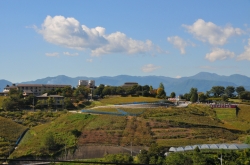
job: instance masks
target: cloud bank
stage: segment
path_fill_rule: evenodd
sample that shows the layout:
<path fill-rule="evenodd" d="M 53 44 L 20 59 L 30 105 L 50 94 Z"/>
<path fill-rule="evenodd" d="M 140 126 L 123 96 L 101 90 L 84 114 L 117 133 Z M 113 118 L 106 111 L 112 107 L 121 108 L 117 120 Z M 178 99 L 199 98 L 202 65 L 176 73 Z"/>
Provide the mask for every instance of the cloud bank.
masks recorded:
<path fill-rule="evenodd" d="M 207 42 L 212 45 L 223 45 L 227 42 L 229 38 L 235 35 L 240 35 L 244 33 L 244 31 L 239 28 L 233 28 L 233 27 L 229 25 L 225 27 L 221 27 L 211 22 L 206 22 L 203 20 L 202 19 L 198 19 L 197 21 L 192 24 L 194 25 L 181 25 L 188 30 L 188 32 L 194 35 L 194 37 L 203 42 Z"/>
<path fill-rule="evenodd" d="M 152 43 L 152 41 L 148 40 L 145 41 L 135 40 L 126 36 L 127 35 L 121 32 L 116 32 L 109 34 L 105 34 L 105 28 L 101 27 L 90 28 L 85 25 L 81 25 L 77 19 L 70 17 L 71 18 L 66 18 L 62 16 L 54 16 L 56 17 L 47 16 L 42 25 L 40 29 L 36 28 L 37 32 L 43 35 L 44 38 L 47 42 L 65 47 L 79 50 L 90 49 L 92 56 L 99 56 L 104 54 L 121 53 L 133 54 L 142 53 L 155 52 L 162 53 L 163 51 L 157 46 Z"/>

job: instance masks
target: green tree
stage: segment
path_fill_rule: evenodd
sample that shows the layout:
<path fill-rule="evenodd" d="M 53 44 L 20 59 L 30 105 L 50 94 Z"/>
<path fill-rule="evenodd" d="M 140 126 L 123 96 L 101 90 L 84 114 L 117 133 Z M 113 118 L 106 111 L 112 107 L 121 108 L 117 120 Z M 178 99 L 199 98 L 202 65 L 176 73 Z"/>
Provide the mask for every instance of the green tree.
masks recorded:
<path fill-rule="evenodd" d="M 141 164 L 149 164 L 149 159 L 150 159 L 148 155 L 148 151 L 144 149 L 142 149 L 138 155 L 137 154 L 138 159 Z"/>
<path fill-rule="evenodd" d="M 242 86 L 240 86 L 236 87 L 236 90 L 235 90 L 240 97 L 241 92 L 244 92 L 245 90 L 246 89 Z"/>
<path fill-rule="evenodd" d="M 94 91 L 94 95 L 97 95 L 102 97 L 102 92 L 105 87 L 104 84 L 100 84 Z"/>
<path fill-rule="evenodd" d="M 210 89 L 211 94 L 212 92 L 214 96 L 217 97 L 221 96 L 223 93 L 224 95 L 225 87 L 221 86 L 213 86 L 211 90 Z"/>
<path fill-rule="evenodd" d="M 228 100 L 228 96 L 225 94 L 221 96 L 222 100 L 225 102 L 229 101 Z"/>
<path fill-rule="evenodd" d="M 65 97 L 72 97 L 73 96 L 73 92 L 74 92 L 72 88 L 69 86 L 65 86 L 67 87 L 62 88 L 62 95 Z"/>
<path fill-rule="evenodd" d="M 132 163 L 133 161 L 133 157 L 127 154 L 123 154 L 119 153 L 121 154 L 111 154 L 105 155 L 104 160 L 105 162 L 114 163 L 119 163 L 117 164 L 122 163 Z"/>
<path fill-rule="evenodd" d="M 244 91 L 240 93 L 240 99 L 243 99 L 250 100 L 250 92 L 248 91 Z"/>
<path fill-rule="evenodd" d="M 190 99 L 190 100 L 192 103 L 197 102 L 198 98 L 197 88 L 191 88 L 190 91 L 189 95 L 191 96 Z"/>
<path fill-rule="evenodd" d="M 49 97 L 47 101 L 48 107 L 52 108 L 53 107 L 55 103 L 55 99 L 53 97 Z"/>
<path fill-rule="evenodd" d="M 166 165 L 192 165 L 193 163 L 192 159 L 186 155 L 182 154 L 184 153 L 176 152 L 178 153 L 170 153 L 166 158 Z"/>
<path fill-rule="evenodd" d="M 73 95 L 74 96 L 78 99 L 81 100 L 85 98 L 86 99 L 87 99 L 90 92 L 91 92 L 90 89 L 90 88 L 84 86 L 80 86 L 78 87 L 74 90 Z"/>
<path fill-rule="evenodd" d="M 224 91 L 228 98 L 229 97 L 230 98 L 234 96 L 235 88 L 234 86 L 227 86 L 225 90 L 226 91 Z"/>
<path fill-rule="evenodd" d="M 185 93 L 183 96 L 185 100 L 186 98 L 186 101 L 190 101 L 191 95 L 189 93 Z"/>
<path fill-rule="evenodd" d="M 160 83 L 159 88 L 157 90 L 157 96 L 155 97 L 161 98 L 165 98 L 166 96 L 166 92 L 165 92 L 163 83 Z"/>
<path fill-rule="evenodd" d="M 175 98 L 176 96 L 175 92 L 171 92 L 170 97 L 171 98 Z"/>
<path fill-rule="evenodd" d="M 44 140 L 44 144 L 47 149 L 50 150 L 54 150 L 58 149 L 58 145 L 56 141 L 52 132 L 48 132 L 45 136 Z"/>
<path fill-rule="evenodd" d="M 105 87 L 104 88 L 102 91 L 102 95 L 104 96 L 107 95 L 111 95 L 111 88 L 109 86 L 107 86 Z"/>
<path fill-rule="evenodd" d="M 204 93 L 200 93 L 202 94 L 199 94 L 199 102 L 206 102 L 207 97 Z"/>
<path fill-rule="evenodd" d="M 75 108 L 73 104 L 72 103 L 71 99 L 67 97 L 65 97 L 64 100 L 64 108 L 68 109 L 73 108 Z"/>

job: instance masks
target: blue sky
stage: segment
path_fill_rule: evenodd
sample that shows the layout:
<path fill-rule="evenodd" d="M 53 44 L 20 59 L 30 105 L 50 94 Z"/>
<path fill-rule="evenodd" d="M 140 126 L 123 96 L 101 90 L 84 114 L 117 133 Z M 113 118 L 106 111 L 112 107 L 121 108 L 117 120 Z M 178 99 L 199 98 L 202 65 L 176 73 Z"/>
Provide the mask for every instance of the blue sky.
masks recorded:
<path fill-rule="evenodd" d="M 103 0 L 80 1 L 76 0 L 53 1 L 49 0 L 40 1 L 26 0 L 22 1 L 14 0 L 0 1 L 0 55 L 1 59 L 0 72 L 0 79 L 5 79 L 14 82 L 28 81 L 51 76 L 64 75 L 72 77 L 83 76 L 91 77 L 125 75 L 143 76 L 152 75 L 172 77 L 182 77 L 191 76 L 201 72 L 209 72 L 224 75 L 241 74 L 250 77 L 250 4 L 249 0 L 236 1 L 231 0 L 209 1 L 191 0 L 187 1 L 147 0 L 123 0 L 119 1 Z"/>

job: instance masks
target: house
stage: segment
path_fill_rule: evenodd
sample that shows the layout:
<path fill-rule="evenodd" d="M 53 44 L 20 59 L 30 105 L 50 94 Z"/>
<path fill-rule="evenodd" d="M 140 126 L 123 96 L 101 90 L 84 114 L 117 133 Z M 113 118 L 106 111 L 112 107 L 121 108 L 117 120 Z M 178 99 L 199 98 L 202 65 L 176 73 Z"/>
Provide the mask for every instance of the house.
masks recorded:
<path fill-rule="evenodd" d="M 40 99 L 40 104 L 47 105 L 49 104 L 47 102 L 48 98 L 53 98 L 54 100 L 54 101 L 53 105 L 57 106 L 58 105 L 63 105 L 64 103 L 64 97 L 59 95 L 48 95 L 46 92 L 45 94 L 38 96 L 36 96 L 36 97 L 39 102 Z"/>

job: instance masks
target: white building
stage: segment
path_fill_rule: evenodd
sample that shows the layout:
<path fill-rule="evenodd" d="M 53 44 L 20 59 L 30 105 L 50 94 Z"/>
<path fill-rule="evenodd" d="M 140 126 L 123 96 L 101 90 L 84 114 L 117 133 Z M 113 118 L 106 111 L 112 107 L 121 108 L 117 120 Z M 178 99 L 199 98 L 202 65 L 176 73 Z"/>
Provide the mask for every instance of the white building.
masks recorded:
<path fill-rule="evenodd" d="M 79 80 L 78 82 L 78 86 L 86 86 L 90 88 L 96 87 L 95 86 L 95 80 Z"/>

